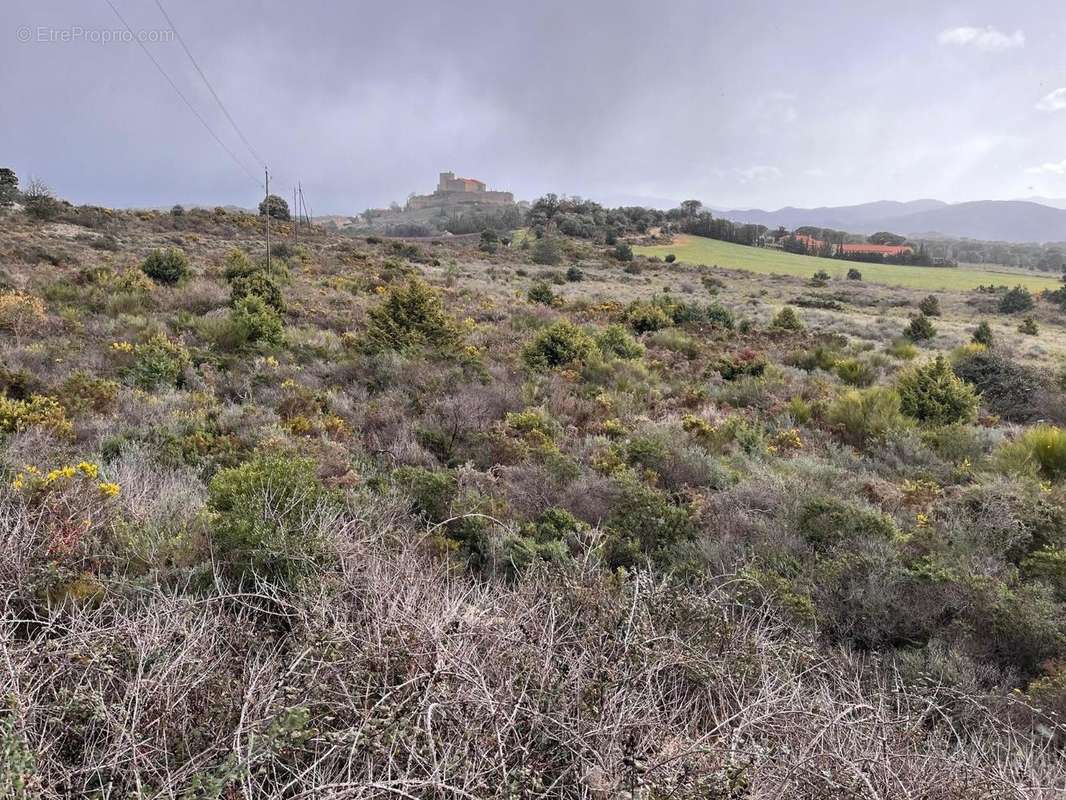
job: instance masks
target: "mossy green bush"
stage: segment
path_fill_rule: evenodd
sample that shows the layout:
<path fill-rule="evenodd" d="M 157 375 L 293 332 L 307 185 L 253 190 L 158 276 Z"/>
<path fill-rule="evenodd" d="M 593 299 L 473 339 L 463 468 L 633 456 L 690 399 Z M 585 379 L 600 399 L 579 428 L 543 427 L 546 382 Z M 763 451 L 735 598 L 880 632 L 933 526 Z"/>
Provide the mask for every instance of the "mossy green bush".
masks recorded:
<path fill-rule="evenodd" d="M 902 413 L 921 422 L 933 425 L 966 424 L 976 420 L 979 403 L 979 398 L 973 385 L 959 378 L 942 355 L 938 355 L 934 360 L 911 368 L 902 373 L 895 384 L 900 398 Z"/>
<path fill-rule="evenodd" d="M 868 362 L 855 358 L 845 358 L 837 361 L 833 368 L 834 373 L 845 383 L 851 386 L 862 388 L 870 386 L 876 378 L 876 373 Z"/>
<path fill-rule="evenodd" d="M 211 481 L 208 492 L 209 531 L 214 553 L 223 575 L 243 585 L 262 580 L 291 589 L 322 564 L 327 550 L 318 521 L 333 502 L 330 495 L 317 478 L 315 461 L 285 456 L 260 456 L 239 466 L 221 470 Z"/>
<path fill-rule="evenodd" d="M 657 331 L 670 326 L 674 324 L 672 319 L 662 307 L 646 302 L 633 302 L 627 309 L 625 313 L 626 322 L 636 333 L 640 334 Z"/>
<path fill-rule="evenodd" d="M 146 275 L 157 283 L 167 285 L 174 285 L 187 278 L 190 273 L 188 258 L 180 248 L 170 247 L 171 248 L 153 250 L 142 263 L 141 268 Z"/>
<path fill-rule="evenodd" d="M 277 313 L 283 313 L 285 307 L 281 290 L 276 281 L 263 271 L 258 270 L 236 276 L 231 282 L 230 304 L 234 307 L 243 299 L 250 296 L 256 296 L 260 298 Z"/>
<path fill-rule="evenodd" d="M 551 307 L 559 304 L 560 298 L 555 294 L 547 283 L 543 281 L 536 281 L 527 292 L 527 298 L 530 302 Z"/>
<path fill-rule="evenodd" d="M 264 298 L 257 294 L 249 294 L 236 301 L 231 312 L 231 324 L 235 335 L 236 341 L 244 345 L 251 344 L 261 344 L 275 346 L 281 344 L 284 336 L 284 327 L 280 315 Z"/>
<path fill-rule="evenodd" d="M 166 386 L 172 387 L 179 384 L 184 370 L 192 363 L 188 350 L 179 342 L 172 340 L 163 333 L 157 333 L 134 347 L 134 361 L 127 373 L 127 378 L 137 387 L 148 390 Z"/>
<path fill-rule="evenodd" d="M 784 306 L 773 318 L 770 325 L 771 329 L 785 331 L 800 331 L 804 329 L 804 324 L 796 310 L 791 306 Z"/>
<path fill-rule="evenodd" d="M 693 538 L 696 531 L 689 509 L 675 499 L 646 485 L 633 476 L 621 476 L 618 485 L 619 491 L 607 523 L 608 536 L 604 546 L 604 559 L 611 568 L 639 566 L 646 558 L 663 567 L 677 566 L 680 555 L 679 546 Z"/>
<path fill-rule="evenodd" d="M 803 503 L 795 520 L 795 531 L 817 550 L 825 550 L 847 542 L 867 539 L 892 541 L 900 534 L 892 518 L 880 512 L 830 497 L 815 497 Z"/>
<path fill-rule="evenodd" d="M 627 360 L 633 360 L 641 358 L 644 353 L 644 346 L 630 335 L 622 325 L 612 324 L 597 333 L 595 337 L 596 344 L 602 353 L 607 356 L 612 356 Z"/>
<path fill-rule="evenodd" d="M 537 264 L 548 265 L 557 265 L 562 259 L 562 246 L 557 236 L 546 235 L 536 240 L 532 247 L 531 254 L 533 262 Z"/>
<path fill-rule="evenodd" d="M 889 434 L 905 426 L 906 418 L 902 413 L 900 396 L 895 390 L 884 387 L 874 387 L 864 390 L 850 390 L 841 395 L 830 404 L 826 413 L 826 421 L 836 428 L 847 442 L 858 445 L 873 440 L 882 440 Z"/>
<path fill-rule="evenodd" d="M 368 326 L 364 339 L 366 348 L 372 352 L 388 350 L 405 351 L 424 349 L 443 357 L 458 356 L 463 340 L 463 336 L 456 321 L 446 313 L 440 295 L 421 279 L 413 278 L 402 284 L 391 286 L 385 299 L 368 312 Z"/>
<path fill-rule="evenodd" d="M 57 397 L 68 413 L 73 414 L 89 412 L 103 413 L 114 409 L 120 385 L 115 381 L 97 377 L 86 371 L 77 371 L 68 376 L 60 386 Z"/>
<path fill-rule="evenodd" d="M 581 361 L 596 351 L 595 341 L 580 327 L 567 320 L 560 320 L 539 331 L 523 350 L 522 357 L 526 365 L 532 369 L 539 370 L 554 368 Z"/>

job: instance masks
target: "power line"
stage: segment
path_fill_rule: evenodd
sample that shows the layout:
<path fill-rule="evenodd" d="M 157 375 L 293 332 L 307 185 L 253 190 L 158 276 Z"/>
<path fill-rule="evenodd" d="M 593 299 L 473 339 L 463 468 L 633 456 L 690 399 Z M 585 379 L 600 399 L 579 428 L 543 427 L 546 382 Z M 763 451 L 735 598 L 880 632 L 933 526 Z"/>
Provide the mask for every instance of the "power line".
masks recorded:
<path fill-rule="evenodd" d="M 122 16 L 111 0 L 105 0 L 117 17 L 155 66 L 189 109 L 216 141 L 226 152 L 231 158 L 261 189 L 263 185 L 214 131 L 203 117 L 195 108 L 162 66 L 133 30 Z"/>
<path fill-rule="evenodd" d="M 186 43 L 163 6 L 160 0 L 155 0 L 156 4 L 199 75 L 234 130 L 245 145 L 253 157 L 260 165 L 265 167 L 265 161 L 257 153 L 239 127 L 192 54 Z"/>

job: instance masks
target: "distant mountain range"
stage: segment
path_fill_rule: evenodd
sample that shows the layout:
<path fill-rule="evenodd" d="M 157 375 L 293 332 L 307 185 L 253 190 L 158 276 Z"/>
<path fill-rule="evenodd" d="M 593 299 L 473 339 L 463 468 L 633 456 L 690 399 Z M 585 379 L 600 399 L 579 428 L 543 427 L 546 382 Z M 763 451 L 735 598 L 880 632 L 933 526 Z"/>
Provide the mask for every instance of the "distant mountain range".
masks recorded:
<path fill-rule="evenodd" d="M 774 228 L 781 226 L 791 229 L 803 226 L 814 226 L 868 234 L 877 231 L 887 231 L 910 236 L 943 236 L 1007 242 L 1066 242 L 1066 200 L 1041 198 L 999 201 L 979 201 L 951 204 L 933 199 L 923 199 L 907 202 L 881 201 L 849 206 L 806 208 L 785 207 L 775 211 L 740 209 L 721 211 L 715 215 L 739 222 L 761 224 Z"/>

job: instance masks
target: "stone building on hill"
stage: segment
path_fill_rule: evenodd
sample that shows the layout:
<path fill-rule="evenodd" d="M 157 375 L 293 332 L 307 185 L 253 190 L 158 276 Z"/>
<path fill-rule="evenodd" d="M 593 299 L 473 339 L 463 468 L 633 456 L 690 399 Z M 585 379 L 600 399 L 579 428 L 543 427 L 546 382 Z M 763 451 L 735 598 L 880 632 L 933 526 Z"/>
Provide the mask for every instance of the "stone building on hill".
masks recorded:
<path fill-rule="evenodd" d="M 485 183 L 477 179 L 456 177 L 453 172 L 441 172 L 439 176 L 438 186 L 432 194 L 424 195 L 412 195 L 407 201 L 406 210 L 413 210 L 429 208 L 452 208 L 471 205 L 507 205 L 515 203 L 512 192 L 488 191 Z"/>

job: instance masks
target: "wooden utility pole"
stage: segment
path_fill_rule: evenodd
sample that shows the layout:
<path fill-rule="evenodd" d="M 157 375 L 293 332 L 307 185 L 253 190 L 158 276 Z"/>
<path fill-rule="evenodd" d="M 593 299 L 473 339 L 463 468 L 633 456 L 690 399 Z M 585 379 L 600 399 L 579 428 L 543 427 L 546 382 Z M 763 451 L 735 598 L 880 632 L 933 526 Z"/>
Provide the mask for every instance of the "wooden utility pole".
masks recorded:
<path fill-rule="evenodd" d="M 293 188 L 293 207 L 290 216 L 292 220 L 294 241 L 297 245 L 299 241 L 298 234 L 299 229 L 298 214 L 296 206 L 297 191 L 295 185 Z"/>
<path fill-rule="evenodd" d="M 269 275 L 270 269 L 270 210 L 269 199 L 270 195 L 269 190 L 269 174 L 268 169 L 264 166 L 266 199 L 265 198 L 266 221 L 265 225 L 266 237 L 266 270 Z"/>

